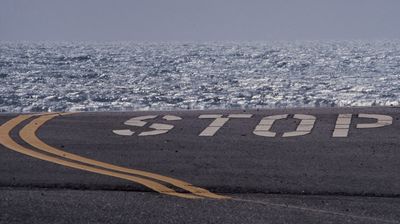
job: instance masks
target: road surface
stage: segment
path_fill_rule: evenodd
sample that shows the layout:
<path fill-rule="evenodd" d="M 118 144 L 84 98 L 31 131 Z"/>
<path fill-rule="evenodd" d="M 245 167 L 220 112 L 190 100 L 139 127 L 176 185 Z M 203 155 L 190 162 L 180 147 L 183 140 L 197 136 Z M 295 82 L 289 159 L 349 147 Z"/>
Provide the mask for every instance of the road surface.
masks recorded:
<path fill-rule="evenodd" d="M 315 108 L 259 110 L 163 111 L 126 112 L 7 114 L 0 114 L 0 223 L 400 223 L 400 108 L 392 107 L 371 108 Z"/>

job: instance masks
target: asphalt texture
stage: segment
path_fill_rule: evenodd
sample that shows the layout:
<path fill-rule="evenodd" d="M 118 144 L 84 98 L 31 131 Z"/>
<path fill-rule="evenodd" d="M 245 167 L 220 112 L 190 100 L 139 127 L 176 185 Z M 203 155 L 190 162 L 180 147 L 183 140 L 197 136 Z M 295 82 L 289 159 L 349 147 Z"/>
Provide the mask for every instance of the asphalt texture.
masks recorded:
<path fill-rule="evenodd" d="M 66 166 L 21 153 L 3 139 L 0 145 L 0 223 L 400 223 L 400 108 L 392 107 L 371 108 L 312 108 L 305 109 L 185 111 L 159 111 L 61 114 L 45 122 L 35 133 L 38 138 L 50 146 L 65 152 L 107 163 L 178 179 L 226 198 L 221 199 L 207 198 L 191 199 L 166 194 L 134 181 Z M 13 126 L 9 136 L 17 144 L 24 148 L 66 161 L 76 161 L 46 152 L 21 137 L 20 131 L 40 115 L 34 115 Z M 231 118 L 212 136 L 199 136 L 215 119 L 198 117 L 207 114 L 219 114 L 226 118 L 229 114 L 252 114 L 252 118 Z M 310 134 L 293 137 L 282 137 L 282 133 L 296 130 L 301 120 L 292 118 L 294 114 L 315 115 L 316 121 Z M 278 133 L 276 137 L 257 136 L 253 132 L 263 117 L 289 113 L 289 118 L 275 121 L 270 131 Z M 375 123 L 375 119 L 357 117 L 361 113 L 387 115 L 393 118 L 392 124 L 383 127 L 359 129 L 356 124 Z M 348 136 L 339 138 L 331 137 L 339 114 L 352 114 Z M 154 123 L 174 125 L 172 129 L 162 135 L 139 136 L 141 132 L 151 131 Z M 147 115 L 157 115 L 156 119 L 147 119 L 143 127 L 130 126 L 123 123 L 132 118 Z M 152 178 L 156 182 L 162 184 L 184 195 L 192 194 L 181 187 Z M 0 114 L 0 123 L 4 129 L 7 123 L 20 114 Z M 130 137 L 116 134 L 112 130 L 126 130 L 134 132 Z M 180 116 L 181 120 L 167 120 L 162 118 L 166 115 Z"/>

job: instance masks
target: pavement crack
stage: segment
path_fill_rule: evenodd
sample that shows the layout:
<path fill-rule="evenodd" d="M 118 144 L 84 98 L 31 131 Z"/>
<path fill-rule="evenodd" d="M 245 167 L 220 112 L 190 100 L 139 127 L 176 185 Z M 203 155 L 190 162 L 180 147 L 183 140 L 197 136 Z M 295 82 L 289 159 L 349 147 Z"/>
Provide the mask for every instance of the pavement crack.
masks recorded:
<path fill-rule="evenodd" d="M 380 223 L 384 223 L 399 224 L 400 222 L 395 220 L 391 220 L 374 217 L 357 215 L 338 212 L 320 209 L 311 208 L 307 207 L 293 205 L 276 203 L 269 202 L 257 200 L 253 200 L 237 198 L 233 198 L 229 200 L 248 203 L 258 204 L 271 207 L 276 207 L 288 209 L 299 210 L 306 212 L 323 214 L 336 216 L 340 216 L 349 218 L 365 220 L 378 222 Z"/>

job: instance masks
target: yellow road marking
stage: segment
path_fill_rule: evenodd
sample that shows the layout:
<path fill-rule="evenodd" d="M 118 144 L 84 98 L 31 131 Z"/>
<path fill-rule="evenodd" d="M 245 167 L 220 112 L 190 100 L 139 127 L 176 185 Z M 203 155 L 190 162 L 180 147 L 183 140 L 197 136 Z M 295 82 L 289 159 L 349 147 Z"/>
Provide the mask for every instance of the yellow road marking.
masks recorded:
<path fill-rule="evenodd" d="M 20 145 L 13 140 L 10 136 L 10 131 L 22 122 L 32 117 L 34 115 L 21 115 L 13 119 L 0 126 L 0 143 L 6 147 L 17 152 L 39 159 L 69 167 L 96 173 L 119 178 L 135 182 L 143 185 L 157 192 L 164 194 L 185 198 L 192 199 L 202 198 L 200 197 L 189 194 L 179 193 L 163 185 L 153 181 L 143 178 L 133 176 L 110 171 L 97 168 L 85 165 L 78 163 L 67 161 L 61 159 L 37 152 Z"/>
<path fill-rule="evenodd" d="M 111 170 L 137 175 L 165 182 L 188 191 L 194 194 L 199 196 L 217 199 L 223 199 L 228 197 L 219 195 L 212 193 L 205 189 L 193 186 L 189 183 L 176 179 L 170 177 L 164 176 L 157 174 L 139 170 L 131 169 L 95 160 L 84 157 L 74 154 L 63 151 L 48 145 L 38 138 L 35 133 L 43 124 L 59 115 L 57 114 L 52 114 L 39 117 L 35 119 L 21 129 L 20 134 L 21 138 L 29 144 L 41 150 L 61 157 L 80 162 L 104 168 Z"/>

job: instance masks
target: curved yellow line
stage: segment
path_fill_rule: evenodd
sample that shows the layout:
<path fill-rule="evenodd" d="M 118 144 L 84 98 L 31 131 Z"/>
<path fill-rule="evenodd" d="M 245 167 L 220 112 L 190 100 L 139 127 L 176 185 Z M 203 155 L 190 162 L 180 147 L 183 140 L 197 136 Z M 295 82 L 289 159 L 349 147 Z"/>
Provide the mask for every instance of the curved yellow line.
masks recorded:
<path fill-rule="evenodd" d="M 61 157 L 80 162 L 104 168 L 111 170 L 137 175 L 165 182 L 188 191 L 196 195 L 216 199 L 227 199 L 228 197 L 219 195 L 212 193 L 205 189 L 193 186 L 189 183 L 176 179 L 170 177 L 164 176 L 157 174 L 139 170 L 131 169 L 107 163 L 98 161 L 63 151 L 48 145 L 42 141 L 36 136 L 36 132 L 43 124 L 59 115 L 57 114 L 53 114 L 49 115 L 44 115 L 37 118 L 21 129 L 20 134 L 21 138 L 26 142 L 31 145 L 41 150 Z"/>
<path fill-rule="evenodd" d="M 2 144 L 6 147 L 17 152 L 39 159 L 69 167 L 82 170 L 105 175 L 119 178 L 135 182 L 143 185 L 157 192 L 164 194 L 185 198 L 192 199 L 196 199 L 200 197 L 189 194 L 179 193 L 163 185 L 153 181 L 146 179 L 129 175 L 119 173 L 101 169 L 77 163 L 64 160 L 34 151 L 18 144 L 10 136 L 10 131 L 22 122 L 32 117 L 34 115 L 21 115 L 13 119 L 0 126 L 0 144 Z"/>

